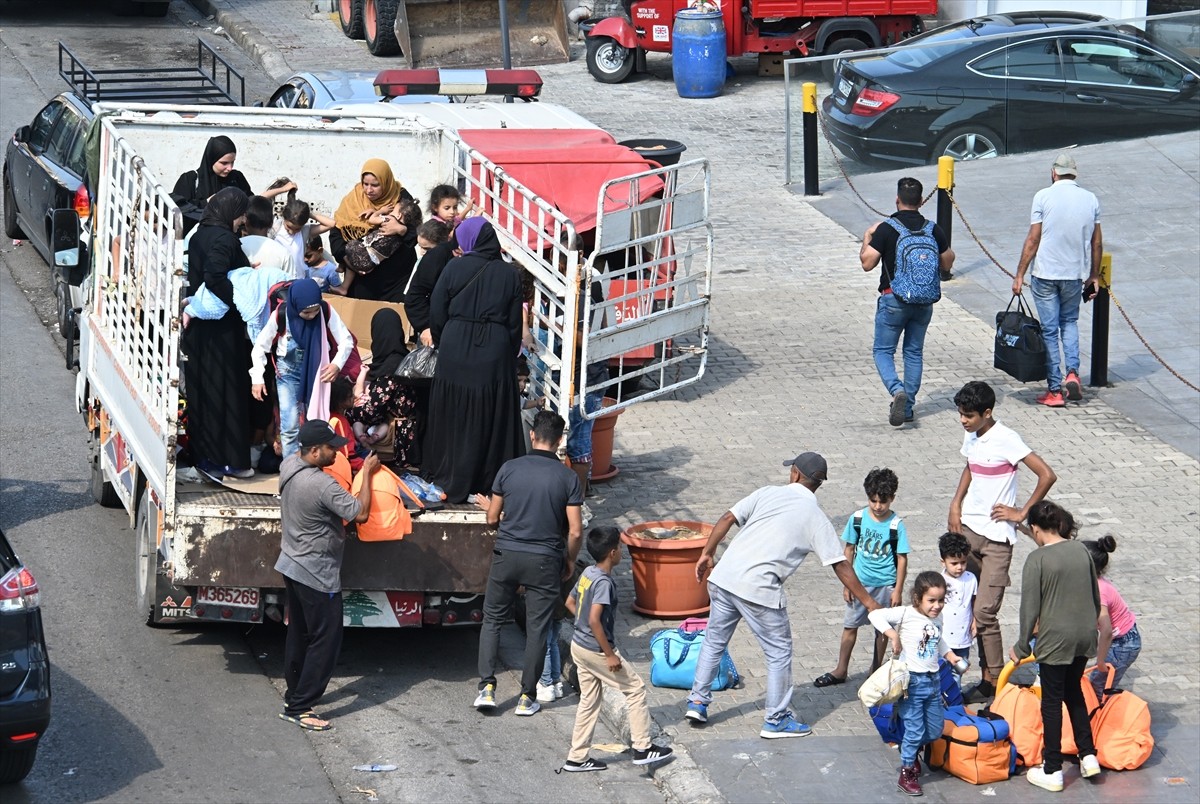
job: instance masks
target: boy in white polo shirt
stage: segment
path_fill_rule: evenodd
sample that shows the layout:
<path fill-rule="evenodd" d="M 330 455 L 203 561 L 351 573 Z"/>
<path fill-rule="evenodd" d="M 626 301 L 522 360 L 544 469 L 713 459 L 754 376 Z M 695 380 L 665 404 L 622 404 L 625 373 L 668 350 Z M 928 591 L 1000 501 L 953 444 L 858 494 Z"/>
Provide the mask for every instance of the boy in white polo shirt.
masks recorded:
<path fill-rule="evenodd" d="M 1009 579 L 1012 549 L 1016 541 L 1016 524 L 1024 521 L 1030 508 L 1045 497 L 1057 478 L 1048 464 L 1029 448 L 1017 433 L 992 417 L 996 398 L 993 389 L 983 381 L 973 381 L 965 384 L 954 398 L 965 433 L 961 453 L 967 461 L 949 508 L 948 531 L 964 534 L 971 547 L 967 567 L 978 579 L 978 591 L 974 607 L 982 680 L 964 696 L 969 703 L 981 702 L 995 694 L 994 683 L 1005 661 L 998 615 Z M 1037 485 L 1023 507 L 1016 508 L 1018 467 L 1022 462 L 1037 475 Z"/>

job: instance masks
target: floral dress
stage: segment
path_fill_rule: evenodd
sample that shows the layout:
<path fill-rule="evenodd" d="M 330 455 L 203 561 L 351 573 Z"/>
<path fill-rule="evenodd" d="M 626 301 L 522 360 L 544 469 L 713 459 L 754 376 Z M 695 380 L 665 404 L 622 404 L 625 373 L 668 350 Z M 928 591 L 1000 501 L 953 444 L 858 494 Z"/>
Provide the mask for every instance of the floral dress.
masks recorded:
<path fill-rule="evenodd" d="M 368 382 L 364 396 L 359 399 L 359 404 L 349 412 L 351 419 L 367 427 L 396 421 L 392 429 L 394 456 L 391 463 L 403 467 L 419 465 L 418 444 L 417 407 L 414 391 L 396 376 L 388 376 Z"/>

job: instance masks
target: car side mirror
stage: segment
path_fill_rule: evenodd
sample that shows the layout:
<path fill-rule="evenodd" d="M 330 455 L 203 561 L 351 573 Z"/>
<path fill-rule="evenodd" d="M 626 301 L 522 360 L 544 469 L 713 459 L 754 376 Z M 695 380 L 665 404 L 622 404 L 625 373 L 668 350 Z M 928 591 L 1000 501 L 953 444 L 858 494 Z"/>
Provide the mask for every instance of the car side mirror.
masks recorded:
<path fill-rule="evenodd" d="M 1200 79 L 1195 75 L 1191 73 L 1185 73 L 1179 87 L 1179 91 L 1186 96 L 1195 93 L 1200 87 Z"/>
<path fill-rule="evenodd" d="M 13 136 L 14 141 L 21 142 L 27 141 L 30 129 L 31 128 L 27 125 L 17 129 Z"/>

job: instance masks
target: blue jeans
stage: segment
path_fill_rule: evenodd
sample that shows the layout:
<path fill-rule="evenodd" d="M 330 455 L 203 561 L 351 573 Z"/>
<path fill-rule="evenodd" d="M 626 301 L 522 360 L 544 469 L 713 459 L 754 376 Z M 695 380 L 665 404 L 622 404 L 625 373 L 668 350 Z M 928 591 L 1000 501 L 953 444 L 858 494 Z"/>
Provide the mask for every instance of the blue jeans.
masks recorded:
<path fill-rule="evenodd" d="M 551 620 L 547 629 L 547 642 L 545 662 L 539 682 L 544 686 L 549 686 L 559 681 L 562 674 L 562 667 L 559 636 L 562 620 L 556 618 Z"/>
<path fill-rule="evenodd" d="M 751 631 L 757 639 L 767 659 L 767 692 L 765 706 L 765 721 L 777 723 L 791 715 L 789 707 L 793 691 L 791 675 L 792 659 L 792 635 L 786 608 L 772 609 L 743 599 L 709 582 L 710 612 L 689 701 L 709 705 L 712 700 L 712 684 L 717 672 L 721 658 L 739 621 L 744 618 Z"/>
<path fill-rule="evenodd" d="M 584 419 L 577 405 L 571 405 L 568 420 L 569 426 L 565 449 L 567 457 L 574 463 L 590 463 L 592 455 L 592 433 L 595 419 Z M 584 401 L 585 407 L 588 413 L 593 413 L 601 409 L 603 397 L 601 393 L 586 393 Z"/>
<path fill-rule="evenodd" d="M 911 416 L 915 399 L 920 387 L 923 368 L 923 347 L 926 333 L 932 316 L 933 304 L 908 304 L 898 299 L 892 293 L 880 294 L 877 304 L 873 353 L 876 368 L 889 394 L 893 396 L 902 389 L 907 395 L 906 417 Z M 895 354 L 903 333 L 904 382 L 898 378 L 895 363 Z"/>
<path fill-rule="evenodd" d="M 294 342 L 289 337 L 286 355 L 276 358 L 276 384 L 280 417 L 280 436 L 283 459 L 299 451 L 298 436 L 301 412 L 307 409 L 307 400 L 298 400 L 302 384 L 303 350 L 295 347 Z"/>
<path fill-rule="evenodd" d="M 1048 280 L 1032 276 L 1030 282 L 1033 297 L 1040 321 L 1043 339 L 1047 350 L 1047 380 L 1050 391 L 1059 391 L 1066 372 L 1077 372 L 1080 364 L 1078 322 L 1083 280 Z M 1060 341 L 1066 366 L 1064 371 L 1059 359 Z"/>
<path fill-rule="evenodd" d="M 1112 688 L 1120 688 L 1124 674 L 1137 658 L 1142 646 L 1140 633 L 1135 623 L 1130 631 L 1120 637 L 1114 638 L 1104 660 L 1114 668 Z M 1090 678 L 1098 700 L 1102 700 L 1104 686 L 1108 675 L 1093 672 Z"/>
<path fill-rule="evenodd" d="M 904 733 L 901 745 L 901 759 L 904 766 L 913 765 L 922 746 L 940 737 L 944 728 L 944 712 L 940 690 L 940 676 L 938 672 L 928 673 L 911 673 L 906 694 L 899 704 Z"/>

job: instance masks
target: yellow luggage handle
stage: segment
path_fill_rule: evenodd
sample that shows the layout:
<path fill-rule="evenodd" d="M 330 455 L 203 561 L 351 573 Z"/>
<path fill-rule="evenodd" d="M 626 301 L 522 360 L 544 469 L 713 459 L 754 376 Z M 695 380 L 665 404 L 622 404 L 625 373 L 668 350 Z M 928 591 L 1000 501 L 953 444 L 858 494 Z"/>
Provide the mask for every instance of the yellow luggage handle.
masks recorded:
<path fill-rule="evenodd" d="M 1031 654 L 1017 662 L 1007 661 L 1000 673 L 996 681 L 995 690 L 995 696 L 998 698 L 1002 690 L 1009 682 L 1011 675 L 1019 666 L 1036 661 L 1035 656 Z M 1038 693 L 1040 698 L 1040 690 Z"/>

